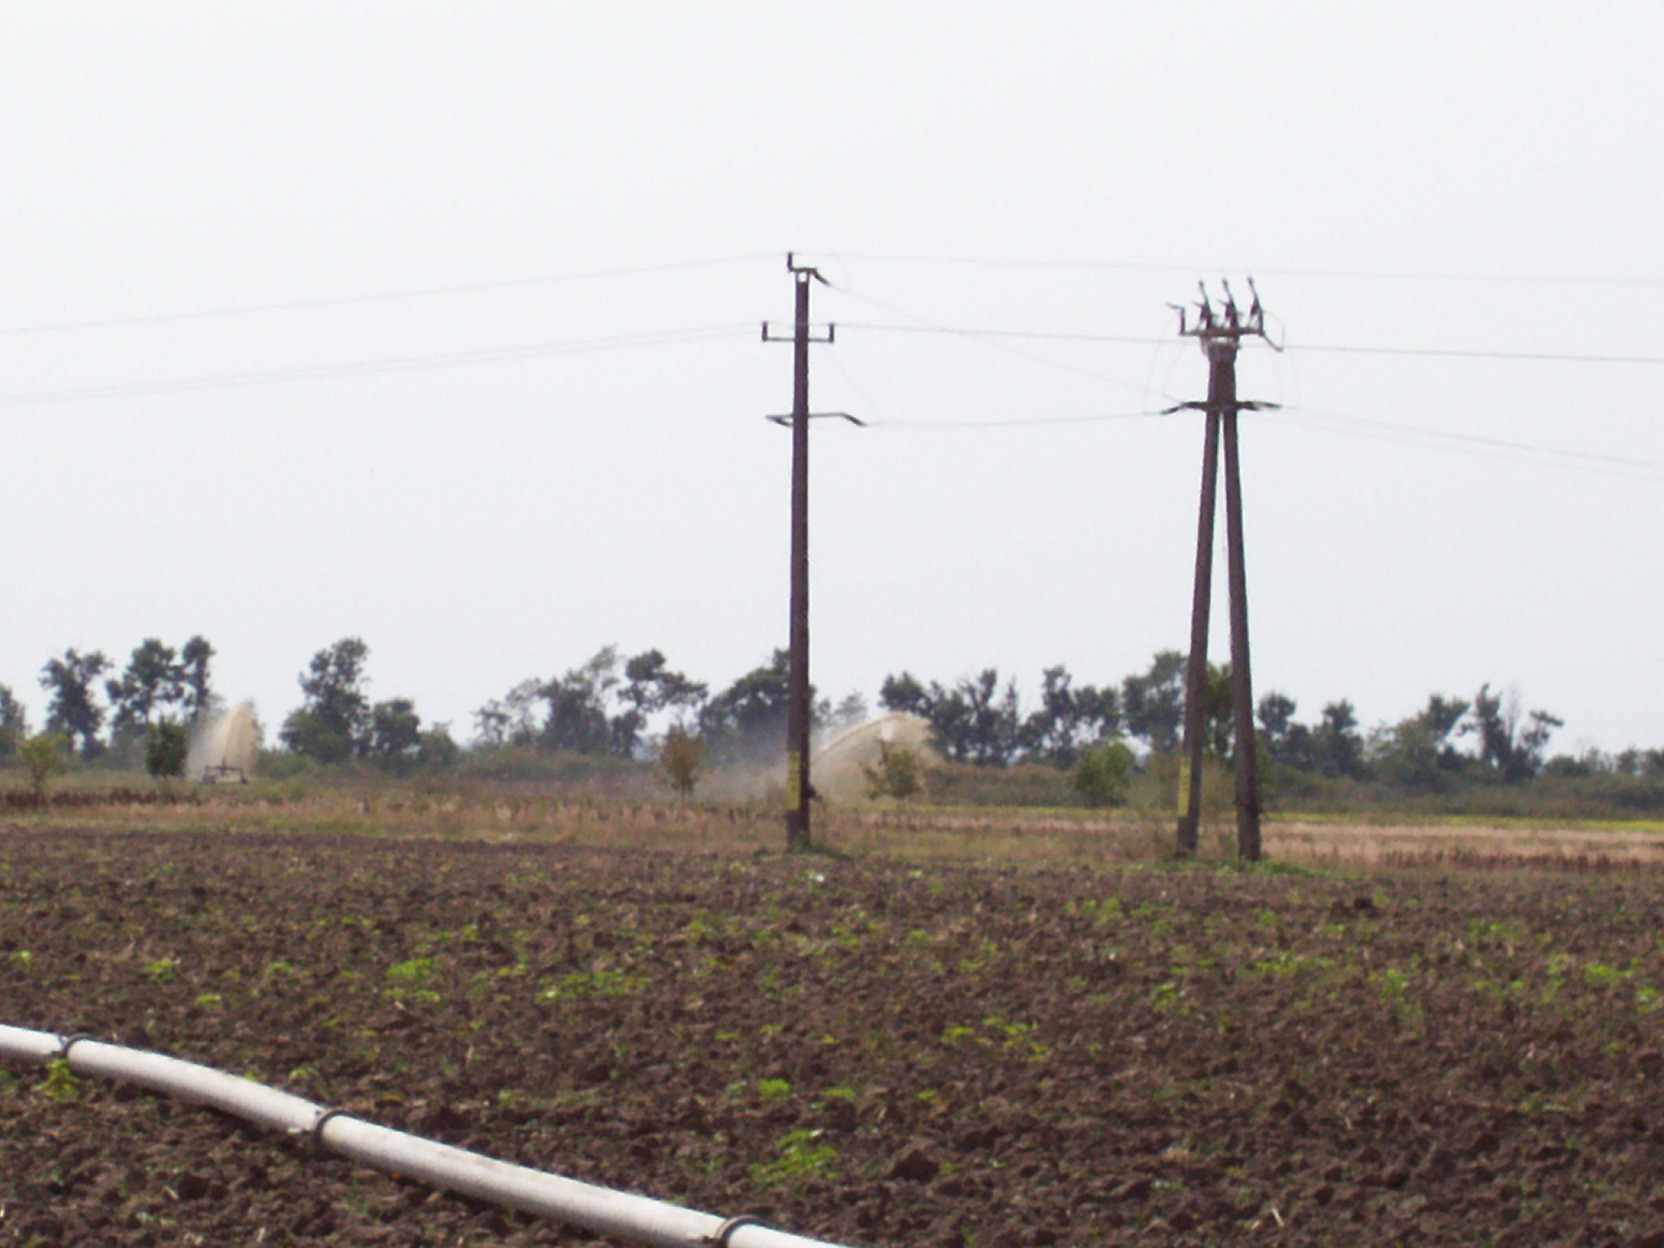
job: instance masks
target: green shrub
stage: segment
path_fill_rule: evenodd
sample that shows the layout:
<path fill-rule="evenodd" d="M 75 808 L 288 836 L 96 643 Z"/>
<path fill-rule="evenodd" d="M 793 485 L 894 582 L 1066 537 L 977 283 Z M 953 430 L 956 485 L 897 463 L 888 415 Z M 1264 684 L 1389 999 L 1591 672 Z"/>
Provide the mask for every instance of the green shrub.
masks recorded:
<path fill-rule="evenodd" d="M 52 777 L 61 774 L 66 770 L 68 741 L 61 733 L 43 733 L 23 741 L 17 750 L 19 760 L 29 775 L 32 787 L 37 797 L 44 798 L 46 783 Z"/>
<path fill-rule="evenodd" d="M 1103 741 L 1082 751 L 1071 773 L 1071 782 L 1076 792 L 1088 806 L 1119 806 L 1126 803 L 1130 787 L 1134 757 L 1130 748 L 1123 742 L 1118 739 Z"/>
<path fill-rule="evenodd" d="M 149 725 L 146 732 L 144 757 L 146 771 L 152 777 L 159 780 L 181 777 L 185 774 L 188 751 L 188 736 L 184 725 L 165 719 Z"/>
<path fill-rule="evenodd" d="M 890 797 L 902 802 L 924 792 L 924 771 L 922 754 L 918 749 L 902 744 L 879 739 L 877 743 L 879 756 L 875 764 L 862 766 L 868 798 Z"/>

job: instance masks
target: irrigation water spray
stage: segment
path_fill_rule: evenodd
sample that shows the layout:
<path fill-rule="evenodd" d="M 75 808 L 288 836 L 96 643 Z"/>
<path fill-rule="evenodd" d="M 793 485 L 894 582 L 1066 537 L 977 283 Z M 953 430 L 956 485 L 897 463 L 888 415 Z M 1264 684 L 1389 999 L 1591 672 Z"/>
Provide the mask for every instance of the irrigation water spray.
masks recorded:
<path fill-rule="evenodd" d="M 930 757 L 930 725 L 924 719 L 908 713 L 894 712 L 840 733 L 820 748 L 812 763 L 815 788 L 833 802 L 855 802 L 867 796 L 867 769 L 877 766 L 880 758 L 880 744 L 912 750 L 924 757 Z"/>
<path fill-rule="evenodd" d="M 233 772 L 245 777 L 252 775 L 259 732 L 252 703 L 245 702 L 221 711 L 201 723 L 192 733 L 187 758 L 187 776 L 200 780 L 210 773 L 223 777 Z"/>

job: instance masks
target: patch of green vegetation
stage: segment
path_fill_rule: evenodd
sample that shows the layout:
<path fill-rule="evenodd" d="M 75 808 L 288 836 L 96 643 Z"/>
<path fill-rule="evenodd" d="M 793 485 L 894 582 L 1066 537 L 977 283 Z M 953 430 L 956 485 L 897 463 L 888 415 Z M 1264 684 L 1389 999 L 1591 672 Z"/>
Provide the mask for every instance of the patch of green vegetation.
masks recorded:
<path fill-rule="evenodd" d="M 758 1099 L 765 1102 L 780 1100 L 790 1095 L 792 1088 L 790 1080 L 783 1078 L 764 1078 L 758 1080 L 757 1087 Z"/>
<path fill-rule="evenodd" d="M 1279 949 L 1254 962 L 1251 968 L 1254 973 L 1274 979 L 1287 979 L 1332 969 L 1336 965 L 1333 958 L 1302 954 L 1294 951 Z"/>
<path fill-rule="evenodd" d="M 817 1129 L 799 1129 L 784 1135 L 776 1144 L 777 1156 L 769 1161 L 756 1163 L 751 1168 L 752 1179 L 761 1186 L 773 1187 L 813 1178 L 830 1178 L 836 1175 L 837 1150 L 831 1146 L 820 1142 L 823 1133 Z"/>
<path fill-rule="evenodd" d="M 1576 959 L 1571 955 L 1561 951 L 1550 955 L 1547 966 L 1547 983 L 1539 995 L 1539 1001 L 1545 1005 L 1551 1005 L 1557 1000 L 1564 986 L 1567 974 L 1576 964 Z"/>
<path fill-rule="evenodd" d="M 1498 921 L 1475 918 L 1467 924 L 1468 942 L 1476 948 L 1499 946 L 1512 947 L 1528 944 L 1531 935 L 1524 923 L 1517 919 Z"/>
<path fill-rule="evenodd" d="M 642 991 L 646 985 L 645 979 L 618 969 L 604 969 L 592 972 L 571 972 L 538 993 L 538 1000 L 549 1002 L 581 998 L 588 996 L 608 997 L 628 995 Z"/>
<path fill-rule="evenodd" d="M 388 987 L 383 990 L 385 996 L 395 1001 L 414 1000 L 424 1002 L 436 1002 L 441 998 L 437 992 L 426 986 L 436 968 L 432 957 L 418 957 L 390 966 L 387 971 Z"/>
<path fill-rule="evenodd" d="M 1625 970 L 1599 963 L 1588 963 L 1583 968 L 1584 977 L 1590 984 L 1598 986 L 1615 986 L 1633 975 L 1633 970 Z"/>
<path fill-rule="evenodd" d="M 57 1057 L 46 1064 L 46 1078 L 34 1089 L 49 1099 L 59 1103 L 67 1103 L 78 1099 L 82 1089 L 82 1082 L 72 1071 L 67 1060 Z"/>

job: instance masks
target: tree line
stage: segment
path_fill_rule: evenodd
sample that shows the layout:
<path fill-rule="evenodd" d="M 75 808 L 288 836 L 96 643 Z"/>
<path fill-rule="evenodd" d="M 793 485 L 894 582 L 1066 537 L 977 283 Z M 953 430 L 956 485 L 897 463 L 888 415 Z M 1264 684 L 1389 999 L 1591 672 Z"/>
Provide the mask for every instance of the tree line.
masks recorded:
<path fill-rule="evenodd" d="M 142 641 L 118 675 L 112 662 L 100 649 L 84 653 L 73 647 L 46 661 L 39 679 L 48 696 L 43 734 L 59 738 L 67 748 L 89 762 L 113 753 L 119 762 L 132 762 L 161 726 L 181 730 L 212 711 L 219 704 L 211 682 L 212 645 L 198 634 L 176 649 L 153 637 Z M 0 684 L 0 760 L 14 756 L 30 734 L 27 711 L 10 687 Z"/>
<path fill-rule="evenodd" d="M 1438 792 L 1478 778 L 1517 785 L 1545 772 L 1571 776 L 1605 773 L 1664 777 L 1664 750 L 1629 749 L 1617 755 L 1548 756 L 1549 739 L 1564 721 L 1543 709 L 1523 711 L 1514 695 L 1497 692 L 1488 681 L 1470 699 L 1434 693 L 1418 713 L 1365 733 L 1348 699 L 1323 705 L 1315 722 L 1299 722 L 1297 702 L 1281 692 L 1268 692 L 1257 703 L 1256 747 L 1274 765 L 1323 777 L 1380 781 L 1408 791 Z M 996 766 L 1028 762 L 1071 769 L 1089 745 L 1128 737 L 1142 743 L 1148 755 L 1170 755 L 1182 745 L 1186 660 L 1182 652 L 1158 651 L 1146 670 L 1126 676 L 1118 685 L 1076 685 L 1064 666 L 1049 667 L 1043 674 L 1038 706 L 1024 715 L 1015 683 L 991 668 L 948 685 L 922 682 L 907 671 L 885 678 L 878 699 L 886 709 L 917 714 L 929 722 L 938 751 L 954 761 Z M 1230 666 L 1209 663 L 1202 695 L 1204 753 L 1230 764 L 1235 753 Z"/>
<path fill-rule="evenodd" d="M 789 661 L 784 649 L 718 690 L 672 667 L 658 648 L 627 656 L 606 645 L 583 663 L 553 677 L 524 679 L 474 713 L 473 751 L 518 750 L 638 759 L 653 756 L 666 732 L 674 732 L 719 762 L 776 753 L 786 714 Z M 1470 698 L 1434 693 L 1411 717 L 1364 731 L 1349 700 L 1326 703 L 1312 722 L 1301 722 L 1294 699 L 1272 690 L 1257 703 L 1257 748 L 1272 765 L 1312 776 L 1385 783 L 1408 792 L 1440 792 L 1477 780 L 1519 784 L 1545 773 L 1575 777 L 1603 773 L 1664 778 L 1664 749 L 1549 757 L 1548 744 L 1562 720 L 1543 709 L 1523 710 L 1516 698 L 1485 684 Z M 1016 680 L 991 667 L 946 684 L 904 671 L 884 677 L 878 699 L 882 709 L 916 714 L 929 724 L 936 752 L 952 762 L 995 768 L 1034 763 L 1072 771 L 1095 746 L 1129 742 L 1143 747 L 1137 766 L 1180 749 L 1184 706 L 1185 657 L 1177 650 L 1161 650 L 1143 670 L 1101 687 L 1077 682 L 1062 664 L 1044 669 L 1036 703 L 1025 709 Z M 83 760 L 133 766 L 158 735 L 177 736 L 220 704 L 212 683 L 213 646 L 199 634 L 175 648 L 154 637 L 140 642 L 119 672 L 104 652 L 67 649 L 44 664 L 39 682 L 48 695 L 44 728 Z M 426 724 L 408 696 L 373 701 L 368 692 L 368 645 L 348 636 L 316 652 L 297 679 L 303 703 L 284 718 L 276 738 L 282 751 L 323 765 L 368 762 L 398 772 L 452 764 L 463 752 L 445 723 Z M 1229 766 L 1235 754 L 1229 666 L 1208 664 L 1203 697 L 1205 752 Z M 27 713 L 10 688 L 0 684 L 0 761 L 14 756 L 30 734 Z M 813 721 L 825 732 L 865 722 L 868 707 L 854 692 L 839 702 L 813 697 Z"/>

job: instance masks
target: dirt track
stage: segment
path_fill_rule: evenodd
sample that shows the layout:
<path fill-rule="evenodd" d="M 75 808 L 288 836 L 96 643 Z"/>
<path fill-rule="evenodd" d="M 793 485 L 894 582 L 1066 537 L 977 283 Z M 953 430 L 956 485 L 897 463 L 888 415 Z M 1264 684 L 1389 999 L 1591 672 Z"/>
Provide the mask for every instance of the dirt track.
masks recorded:
<path fill-rule="evenodd" d="M 1664 1244 L 1664 879 L 1633 873 L 1253 875 L 1155 870 L 1029 874 L 888 864 L 289 837 L 0 833 L 0 1022 L 115 1039 L 247 1074 L 378 1121 L 542 1168 L 852 1244 Z M 110 1085 L 55 1086 L 35 1066 L 0 1069 L 0 1244 L 520 1244 L 573 1242 L 571 1234 L 412 1187 L 185 1106 Z"/>

